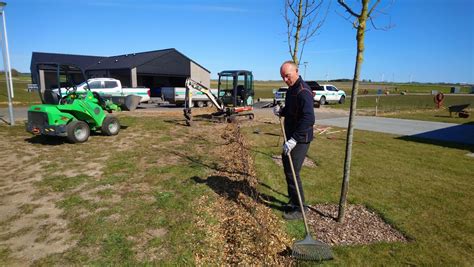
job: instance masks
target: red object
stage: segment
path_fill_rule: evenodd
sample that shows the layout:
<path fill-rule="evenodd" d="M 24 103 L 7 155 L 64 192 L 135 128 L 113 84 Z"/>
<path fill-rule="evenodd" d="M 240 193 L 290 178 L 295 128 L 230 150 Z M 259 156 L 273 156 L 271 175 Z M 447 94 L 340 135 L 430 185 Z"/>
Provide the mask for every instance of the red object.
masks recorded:
<path fill-rule="evenodd" d="M 238 113 L 241 112 L 245 111 L 249 111 L 253 110 L 253 107 L 251 106 L 245 106 L 243 107 L 236 107 L 234 110 L 234 112 Z"/>
<path fill-rule="evenodd" d="M 440 108 L 442 106 L 444 99 L 444 95 L 443 93 L 439 93 L 437 94 L 436 94 L 434 98 L 434 102 L 436 103 L 436 108 Z"/>

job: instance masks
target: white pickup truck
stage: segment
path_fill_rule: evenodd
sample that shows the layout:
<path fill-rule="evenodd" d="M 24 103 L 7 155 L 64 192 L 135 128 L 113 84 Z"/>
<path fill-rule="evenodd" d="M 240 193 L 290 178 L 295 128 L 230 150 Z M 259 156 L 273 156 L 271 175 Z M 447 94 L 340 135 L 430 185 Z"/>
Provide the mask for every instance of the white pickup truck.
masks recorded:
<path fill-rule="evenodd" d="M 105 98 L 109 98 L 115 103 L 122 106 L 128 110 L 134 110 L 139 103 L 148 102 L 150 99 L 150 89 L 142 87 L 132 88 L 124 88 L 119 80 L 112 78 L 91 78 L 93 79 L 88 79 L 87 83 L 83 82 L 75 87 L 78 92 L 85 91 L 88 82 L 91 91 L 98 93 Z M 67 94 L 68 89 L 61 87 L 61 95 L 63 96 Z M 52 90 L 57 92 L 57 88 Z"/>
<path fill-rule="evenodd" d="M 141 87 L 133 88 L 126 88 L 122 87 L 120 80 L 115 79 L 111 78 L 93 78 L 88 80 L 89 86 L 92 92 L 97 92 L 102 95 L 117 96 L 137 95 L 141 97 L 140 103 L 147 102 L 150 100 L 150 88 L 139 88 Z M 85 91 L 86 82 L 77 85 L 77 91 Z"/>
<path fill-rule="evenodd" d="M 343 90 L 338 89 L 336 86 L 329 84 L 323 84 L 313 89 L 314 101 L 317 101 L 322 105 L 329 103 L 337 103 L 342 104 L 345 102 L 346 94 Z"/>

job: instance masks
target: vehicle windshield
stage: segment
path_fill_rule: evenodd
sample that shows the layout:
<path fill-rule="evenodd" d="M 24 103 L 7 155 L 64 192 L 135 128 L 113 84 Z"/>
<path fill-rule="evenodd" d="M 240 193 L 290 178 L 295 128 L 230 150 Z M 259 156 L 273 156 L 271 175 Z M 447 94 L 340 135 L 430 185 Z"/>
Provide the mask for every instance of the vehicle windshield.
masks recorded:
<path fill-rule="evenodd" d="M 86 84 L 85 80 L 84 82 L 83 82 L 76 86 L 79 88 L 81 88 L 85 86 Z"/>

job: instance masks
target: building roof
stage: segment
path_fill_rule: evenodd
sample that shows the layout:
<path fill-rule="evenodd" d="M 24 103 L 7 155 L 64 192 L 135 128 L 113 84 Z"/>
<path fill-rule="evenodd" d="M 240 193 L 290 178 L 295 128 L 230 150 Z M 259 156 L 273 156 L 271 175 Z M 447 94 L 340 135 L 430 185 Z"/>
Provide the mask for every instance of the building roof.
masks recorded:
<path fill-rule="evenodd" d="M 70 64 L 78 66 L 85 70 L 89 66 L 100 60 L 105 57 L 97 56 L 76 55 L 66 54 L 51 53 L 37 52 L 33 52 L 31 61 L 30 70 L 32 74 L 36 72 L 36 68 L 35 70 L 36 63 L 59 63 Z"/>
<path fill-rule="evenodd" d="M 129 69 L 142 67 L 143 70 L 150 69 L 144 66 L 149 63 L 155 67 L 161 65 L 160 58 L 164 60 L 167 66 L 163 66 L 159 69 L 165 70 L 170 67 L 170 61 L 176 60 L 176 65 L 174 69 L 178 69 L 184 59 L 187 61 L 191 61 L 206 71 L 210 73 L 210 71 L 203 67 L 174 48 L 167 49 L 120 55 L 107 57 L 63 54 L 37 52 L 33 52 L 31 66 L 32 74 L 37 70 L 33 70 L 34 66 L 39 62 L 57 62 L 78 65 L 86 71 L 95 70 Z"/>

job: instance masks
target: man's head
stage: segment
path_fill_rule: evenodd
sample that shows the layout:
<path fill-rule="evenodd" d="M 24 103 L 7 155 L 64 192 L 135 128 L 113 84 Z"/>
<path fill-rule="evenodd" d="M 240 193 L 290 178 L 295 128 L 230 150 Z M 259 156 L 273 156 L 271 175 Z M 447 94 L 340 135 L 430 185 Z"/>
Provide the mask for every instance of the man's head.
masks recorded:
<path fill-rule="evenodd" d="M 288 86 L 292 86 L 295 84 L 299 77 L 298 68 L 296 64 L 292 61 L 286 61 L 281 65 L 280 72 L 281 76 L 283 80 Z"/>

